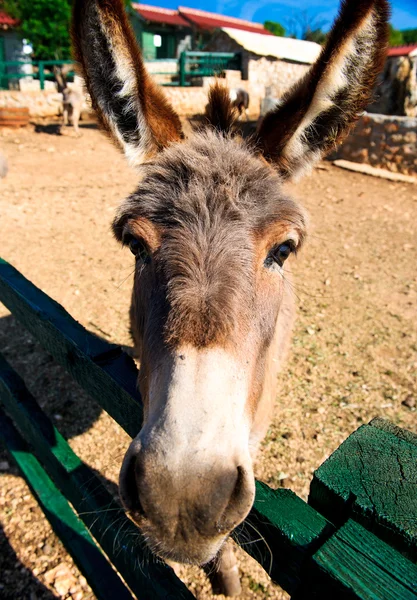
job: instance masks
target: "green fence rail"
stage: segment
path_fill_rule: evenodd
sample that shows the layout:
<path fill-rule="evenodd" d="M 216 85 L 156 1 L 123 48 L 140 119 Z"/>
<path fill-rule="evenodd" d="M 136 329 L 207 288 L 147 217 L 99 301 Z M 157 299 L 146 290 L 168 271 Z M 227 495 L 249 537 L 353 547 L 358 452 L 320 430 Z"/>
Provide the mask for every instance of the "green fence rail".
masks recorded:
<path fill-rule="evenodd" d="M 177 69 L 173 71 L 157 71 L 150 74 L 155 75 L 171 76 L 171 81 L 162 83 L 161 85 L 170 86 L 190 86 L 196 78 L 218 76 L 226 70 L 235 70 L 242 71 L 242 58 L 241 53 L 215 53 L 186 51 L 181 54 L 177 62 Z M 21 61 L 0 61 L 0 89 L 8 89 L 10 81 L 31 77 L 40 82 L 40 89 L 45 90 L 45 81 L 54 80 L 53 67 L 75 63 L 71 61 L 50 60 L 29 62 Z M 28 65 L 32 65 L 33 73 L 24 73 L 23 68 Z M 69 72 L 68 77 L 72 78 L 75 72 Z M 162 58 L 160 61 L 151 61 L 166 63 Z"/>
<path fill-rule="evenodd" d="M 417 436 L 381 419 L 375 419 L 354 432 L 314 474 L 308 504 L 291 491 L 284 489 L 273 490 L 257 481 L 255 502 L 247 520 L 253 527 L 245 527 L 244 547 L 295 600 L 320 600 L 327 598 L 373 600 L 417 600 Z M 0 434 L 48 519 L 100 599 L 121 598 L 168 599 L 194 598 L 171 568 L 163 563 L 146 560 L 138 531 L 95 474 L 72 450 L 5 359 L 0 356 Z M 138 432 L 142 418 L 142 402 L 136 387 L 137 372 L 134 362 L 121 349 L 89 333 L 57 303 L 36 287 L 8 263 L 0 259 L 0 300 L 22 324 L 98 403 L 132 436 Z M 126 535 L 117 536 L 122 528 Z M 105 560 L 106 555 L 116 570 Z M 235 535 L 239 542 L 239 527 Z"/>
<path fill-rule="evenodd" d="M 8 89 L 10 81 L 17 80 L 29 77 L 39 81 L 41 90 L 45 90 L 45 81 L 50 80 L 55 80 L 53 69 L 54 66 L 61 66 L 70 64 L 74 64 L 74 61 L 68 60 L 49 60 L 47 61 L 34 61 L 30 62 L 22 61 L 0 61 L 0 89 Z M 32 73 L 26 73 L 23 69 L 28 66 L 32 67 Z M 70 79 L 74 77 L 74 72 L 69 72 L 66 76 Z"/>
<path fill-rule="evenodd" d="M 241 53 L 224 53 L 194 52 L 188 51 L 182 53 L 179 60 L 179 86 L 186 86 L 192 78 L 208 77 L 221 75 L 224 70 L 235 70 L 242 71 L 242 57 Z"/>

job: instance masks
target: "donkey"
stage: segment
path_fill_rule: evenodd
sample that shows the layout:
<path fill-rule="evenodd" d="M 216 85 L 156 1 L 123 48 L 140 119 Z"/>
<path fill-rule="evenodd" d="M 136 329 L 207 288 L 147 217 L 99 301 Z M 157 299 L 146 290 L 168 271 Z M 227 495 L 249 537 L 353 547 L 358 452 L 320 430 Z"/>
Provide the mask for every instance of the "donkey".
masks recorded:
<path fill-rule="evenodd" d="M 119 489 L 123 506 L 142 531 L 151 550 L 160 557 L 176 562 L 208 565 L 215 559 L 217 588 L 230 595 L 239 592 L 238 568 L 226 542 L 232 530 L 246 518 L 255 497 L 253 462 L 271 418 L 277 373 L 286 354 L 294 315 L 294 302 L 287 267 L 306 239 L 307 220 L 303 208 L 286 194 L 282 184 L 308 170 L 343 138 L 368 103 L 376 78 L 384 63 L 389 7 L 386 0 L 345 0 L 320 56 L 309 72 L 263 120 L 252 140 L 244 141 L 234 134 L 235 113 L 227 90 L 218 83 L 210 90 L 206 126 L 184 139 L 180 118 L 147 73 L 123 7 L 123 0 L 75 0 L 73 23 L 74 51 L 100 119 L 138 173 L 139 187 L 120 205 L 112 225 L 115 237 L 133 253 L 136 262 L 130 315 L 133 339 L 141 361 L 138 383 L 144 402 L 144 425 L 127 450 L 120 473 Z"/>
<path fill-rule="evenodd" d="M 67 73 L 63 67 L 54 66 L 54 75 L 57 83 L 58 91 L 63 97 L 63 116 L 64 126 L 68 125 L 70 119 L 71 120 L 76 135 L 79 136 L 80 134 L 78 125 L 81 115 L 83 100 L 83 95 L 80 89 L 69 88 L 67 82 L 66 77 Z"/>
<path fill-rule="evenodd" d="M 249 119 L 248 114 L 249 103 L 250 101 L 249 93 L 245 90 L 241 88 L 237 88 L 235 89 L 231 89 L 229 93 L 230 100 L 233 107 L 237 108 L 240 117 L 244 111 L 247 120 Z"/>

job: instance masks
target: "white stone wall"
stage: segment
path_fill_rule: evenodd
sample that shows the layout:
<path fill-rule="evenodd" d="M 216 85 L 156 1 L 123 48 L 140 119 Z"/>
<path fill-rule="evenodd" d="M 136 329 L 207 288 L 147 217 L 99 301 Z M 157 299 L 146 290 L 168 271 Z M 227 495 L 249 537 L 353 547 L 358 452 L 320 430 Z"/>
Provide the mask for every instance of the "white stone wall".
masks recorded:
<path fill-rule="evenodd" d="M 20 90 L 0 90 L 0 108 L 7 107 L 29 107 L 30 118 L 44 118 L 55 117 L 61 115 L 63 110 L 62 94 L 58 93 L 55 89 L 46 89 L 42 91 L 39 88 L 34 90 L 30 88 L 24 91 Z M 85 94 L 85 100 L 83 106 L 83 112 L 87 112 L 91 110 L 89 97 Z M 70 88 L 75 84 L 69 84 Z"/>
<path fill-rule="evenodd" d="M 265 92 L 270 91 L 269 95 L 278 99 L 296 82 L 303 77 L 311 65 L 307 65 L 279 60 L 271 60 L 265 57 L 259 58 L 249 57 L 248 75 L 250 86 L 263 86 Z"/>

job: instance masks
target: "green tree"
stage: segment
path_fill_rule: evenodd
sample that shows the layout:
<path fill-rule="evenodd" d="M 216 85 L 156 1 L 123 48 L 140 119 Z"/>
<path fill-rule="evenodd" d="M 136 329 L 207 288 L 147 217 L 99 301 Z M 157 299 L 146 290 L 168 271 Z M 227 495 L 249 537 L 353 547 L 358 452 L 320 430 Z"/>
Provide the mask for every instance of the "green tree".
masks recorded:
<path fill-rule="evenodd" d="M 280 23 L 272 21 L 265 21 L 264 23 L 264 27 L 273 34 L 280 37 L 284 37 L 285 35 L 285 29 Z"/>
<path fill-rule="evenodd" d="M 302 39 L 309 41 L 315 42 L 321 45 L 322 45 L 326 42 L 327 36 L 322 30 L 320 26 L 314 29 L 307 27 L 307 29 L 303 32 L 303 36 Z"/>
<path fill-rule="evenodd" d="M 70 28 L 72 0 L 5 0 L 4 7 L 7 13 L 20 20 L 20 33 L 32 44 L 34 51 L 34 59 L 39 60 L 46 60 L 50 59 L 63 60 L 71 58 Z M 126 5 L 130 5 L 130 0 L 124 0 Z"/>
<path fill-rule="evenodd" d="M 417 29 L 407 29 L 401 31 L 403 38 L 403 40 L 405 44 L 410 44 L 417 43 Z"/>
<path fill-rule="evenodd" d="M 404 42 L 403 36 L 403 32 L 396 30 L 390 23 L 389 28 L 389 33 L 390 31 L 389 40 L 389 45 L 392 46 L 399 46 L 403 44 Z"/>
<path fill-rule="evenodd" d="M 322 20 L 317 16 L 312 15 L 307 9 L 303 11 L 300 11 L 293 15 L 288 21 L 288 29 L 290 33 L 290 37 L 297 38 L 303 40 L 315 42 L 319 44 L 324 44 L 327 38 L 327 34 L 323 31 L 323 27 L 326 25 L 326 21 Z"/>
<path fill-rule="evenodd" d="M 32 44 L 34 51 L 34 58 L 38 60 L 57 59 L 70 59 L 70 40 L 71 0 L 7 0 L 4 4 L 5 10 L 12 16 L 20 20 L 20 33 Z"/>

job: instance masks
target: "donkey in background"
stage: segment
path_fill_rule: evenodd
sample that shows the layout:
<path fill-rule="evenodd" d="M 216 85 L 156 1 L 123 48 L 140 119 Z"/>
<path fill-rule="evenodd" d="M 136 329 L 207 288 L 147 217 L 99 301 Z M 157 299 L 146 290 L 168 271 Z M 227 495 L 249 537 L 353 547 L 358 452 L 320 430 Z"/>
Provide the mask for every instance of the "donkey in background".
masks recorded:
<path fill-rule="evenodd" d="M 54 74 L 57 84 L 58 92 L 62 94 L 63 98 L 63 122 L 66 127 L 71 120 L 76 135 L 80 136 L 79 127 L 79 122 L 81 115 L 83 100 L 83 93 L 81 89 L 71 88 L 68 87 L 67 78 L 67 73 L 71 65 L 62 67 L 54 66 Z"/>
<path fill-rule="evenodd" d="M 305 76 L 262 121 L 253 140 L 247 143 L 233 133 L 237 115 L 226 89 L 217 84 L 208 92 L 207 127 L 184 139 L 180 119 L 147 72 L 120 0 L 75 0 L 73 34 L 75 53 L 99 118 L 138 172 L 139 187 L 120 205 L 113 223 L 114 236 L 135 255 L 136 265 L 130 317 L 133 337 L 141 362 L 138 384 L 144 401 L 144 424 L 126 452 L 120 475 L 120 495 L 126 510 L 139 526 L 151 550 L 165 560 L 213 566 L 212 580 L 217 590 L 232 595 L 240 592 L 237 562 L 227 541 L 232 530 L 246 518 L 255 497 L 253 462 L 269 424 L 274 404 L 276 377 L 288 346 L 294 315 L 294 303 L 287 268 L 305 241 L 307 225 L 304 210 L 283 191 L 283 183 L 307 171 L 342 139 L 368 103 L 385 55 L 389 9 L 386 0 L 343 0 L 340 12 L 318 61 Z"/>
<path fill-rule="evenodd" d="M 249 120 L 248 111 L 250 99 L 249 94 L 247 91 L 242 88 L 230 89 L 229 96 L 231 101 L 231 105 L 236 108 L 240 117 L 244 111 L 247 120 Z"/>

